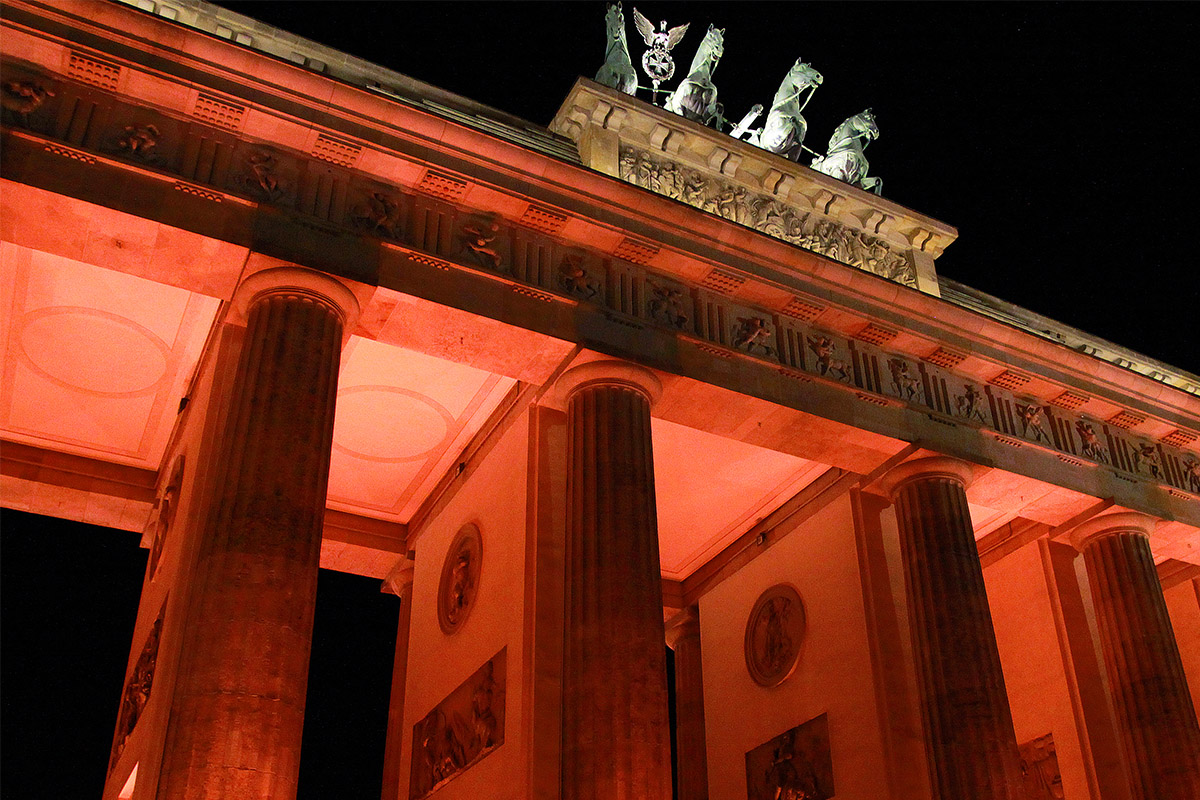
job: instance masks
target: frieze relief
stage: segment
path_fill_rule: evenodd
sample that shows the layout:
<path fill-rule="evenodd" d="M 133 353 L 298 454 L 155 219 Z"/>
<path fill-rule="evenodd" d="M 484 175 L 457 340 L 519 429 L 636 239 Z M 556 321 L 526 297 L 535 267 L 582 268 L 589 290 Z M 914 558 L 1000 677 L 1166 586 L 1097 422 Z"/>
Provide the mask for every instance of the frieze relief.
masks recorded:
<path fill-rule="evenodd" d="M 101 133 L 75 136 L 73 118 L 60 112 L 62 104 L 97 95 L 94 90 L 23 75 L 5 84 L 4 123 L 39 134 L 40 120 L 64 119 L 49 136 L 72 146 L 93 148 L 123 161 L 137 162 L 222 191 L 310 214 L 347 229 L 537 288 L 674 332 L 697 336 L 733 353 L 778 364 L 838 384 L 894 398 L 907 405 L 958 424 L 990 429 L 1009 438 L 1183 491 L 1200 494 L 1200 459 L 1196 454 L 973 379 L 965 379 L 933 364 L 865 345 L 773 311 L 743 305 L 646 268 L 521 227 L 504 218 L 396 186 L 292 152 L 228 138 L 227 133 L 193 120 L 185 121 L 130 107 L 112 106 Z M 879 239 L 692 170 L 624 147 L 621 152 L 622 179 L 842 262 L 914 286 L 916 272 L 908 258 Z M 323 204 L 313 199 L 329 196 L 349 198 Z"/>
<path fill-rule="evenodd" d="M 840 262 L 914 288 L 917 284 L 916 269 L 905 255 L 893 251 L 886 241 L 862 232 L 850 229 L 832 220 L 813 213 L 800 212 L 791 206 L 767 196 L 748 192 L 745 188 L 705 175 L 698 170 L 669 161 L 656 159 L 631 147 L 623 146 L 620 151 L 619 176 L 628 182 Z"/>

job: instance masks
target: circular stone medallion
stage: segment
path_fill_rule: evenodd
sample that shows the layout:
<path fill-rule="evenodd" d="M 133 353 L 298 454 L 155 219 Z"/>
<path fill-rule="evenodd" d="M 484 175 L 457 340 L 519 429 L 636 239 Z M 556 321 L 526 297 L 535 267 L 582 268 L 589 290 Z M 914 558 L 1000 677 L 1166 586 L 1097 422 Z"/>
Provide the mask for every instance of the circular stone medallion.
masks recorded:
<path fill-rule="evenodd" d="M 779 584 L 764 591 L 755 604 L 747 622 L 744 644 L 747 668 L 754 681 L 760 685 L 770 687 L 779 685 L 791 675 L 797 665 L 801 646 L 806 630 L 806 617 L 804 607 L 798 592 L 789 584 Z"/>
<path fill-rule="evenodd" d="M 469 523 L 462 527 L 454 539 L 448 551 L 441 575 L 438 593 L 438 619 L 442 631 L 447 634 L 455 633 L 464 623 L 474 602 L 479 580 L 482 556 L 482 542 L 478 527 Z"/>

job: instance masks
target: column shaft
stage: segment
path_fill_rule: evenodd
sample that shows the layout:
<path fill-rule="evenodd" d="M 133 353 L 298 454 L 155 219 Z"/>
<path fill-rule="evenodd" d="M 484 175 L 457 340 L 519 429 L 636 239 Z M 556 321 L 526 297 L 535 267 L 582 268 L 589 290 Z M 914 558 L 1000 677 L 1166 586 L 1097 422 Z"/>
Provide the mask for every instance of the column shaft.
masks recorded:
<path fill-rule="evenodd" d="M 678 800 L 708 800 L 707 755 L 699 616 L 697 607 L 691 605 L 668 623 L 668 641 L 674 653 L 676 704 L 676 779 Z"/>
<path fill-rule="evenodd" d="M 1195 800 L 1200 797 L 1200 730 L 1146 532 L 1134 517 L 1142 516 L 1122 513 L 1099 518 L 1092 522 L 1101 525 L 1110 518 L 1112 527 L 1096 532 L 1081 542 L 1092 595 L 1101 646 L 1116 713 L 1120 739 L 1130 773 L 1134 797 L 1140 800 Z"/>
<path fill-rule="evenodd" d="M 390 578 L 384 584 L 393 586 L 400 599 L 393 670 L 385 744 L 381 800 L 398 800 L 402 796 L 400 770 L 401 750 L 404 731 L 404 717 L 411 616 L 413 567 L 405 565 L 398 580 L 393 583 Z"/>
<path fill-rule="evenodd" d="M 198 535 L 197 554 L 189 597 L 158 798 L 178 799 L 295 798 L 296 791 L 322 527 L 328 475 L 343 319 L 337 305 L 302 289 L 261 293 L 250 302 L 246 332 L 234 381 L 227 397 L 224 430 L 217 448 L 206 518 Z"/>
<path fill-rule="evenodd" d="M 568 398 L 569 454 L 567 570 L 568 593 L 563 680 L 563 796 L 565 800 L 626 800 L 671 797 L 671 783 L 663 618 L 648 396 L 632 386 L 593 384 L 578 389 Z"/>
<path fill-rule="evenodd" d="M 894 485 L 893 498 L 902 539 L 905 576 L 910 604 L 912 639 L 927 740 L 931 784 L 935 800 L 1015 800 L 1023 797 L 1019 757 L 982 571 L 967 505 L 964 476 L 970 474 L 967 465 L 936 457 L 900 466 L 909 475 Z"/>

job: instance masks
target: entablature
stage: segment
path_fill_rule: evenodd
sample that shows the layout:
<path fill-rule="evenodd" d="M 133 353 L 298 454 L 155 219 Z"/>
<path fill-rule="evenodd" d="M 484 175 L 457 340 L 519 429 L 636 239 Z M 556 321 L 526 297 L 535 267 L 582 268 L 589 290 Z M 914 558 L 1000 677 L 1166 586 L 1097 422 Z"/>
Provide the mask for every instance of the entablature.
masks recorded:
<path fill-rule="evenodd" d="M 32 11 L 5 35 L 6 76 L 42 83 L 47 95 L 33 112 L 7 120 L 5 173 L 11 180 L 203 234 L 209 237 L 484 315 L 888 436 L 926 445 L 1103 496 L 1120 495 L 1124 504 L 1200 521 L 1194 495 L 1200 494 L 1200 400 L 865 270 L 848 266 L 721 216 L 702 213 L 642 188 L 325 79 L 189 31 L 171 54 L 131 38 L 119 53 L 87 51 L 36 30 Z M 936 223 L 869 195 L 855 201 L 885 204 L 895 218 Z M 927 231 L 923 253 L 933 254 L 947 243 Z M 902 229 L 881 219 L 871 235 L 890 235 Z M 126 10 L 139 26 L 170 25 Z M 250 88 L 238 88 L 235 77 L 260 74 Z M 239 66 L 236 74 L 221 65 L 223 56 Z"/>

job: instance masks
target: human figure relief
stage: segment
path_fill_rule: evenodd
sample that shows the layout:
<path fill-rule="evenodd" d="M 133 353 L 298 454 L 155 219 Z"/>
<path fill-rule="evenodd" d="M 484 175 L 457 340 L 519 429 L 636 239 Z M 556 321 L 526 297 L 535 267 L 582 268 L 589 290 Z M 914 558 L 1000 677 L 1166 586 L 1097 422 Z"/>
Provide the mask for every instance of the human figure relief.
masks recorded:
<path fill-rule="evenodd" d="M 821 375 L 835 376 L 844 381 L 850 381 L 850 372 L 848 363 L 843 360 L 836 358 L 836 344 L 826 336 L 819 336 L 815 338 L 810 336 L 807 340 L 809 348 L 817 358 L 817 372 Z"/>
<path fill-rule="evenodd" d="M 1049 437 L 1043 427 L 1043 407 L 1039 405 L 1018 403 L 1016 407 L 1018 416 L 1022 424 L 1022 435 L 1027 438 L 1031 437 L 1036 441 L 1049 443 Z"/>
<path fill-rule="evenodd" d="M 1082 444 L 1082 454 L 1086 457 L 1102 463 L 1108 463 L 1108 458 L 1106 450 L 1096 433 L 1093 426 L 1083 420 L 1077 420 L 1076 429 Z"/>
<path fill-rule="evenodd" d="M 888 367 L 891 374 L 893 388 L 896 393 L 907 400 L 920 400 L 922 396 L 922 388 L 919 376 L 913 375 L 910 371 L 908 363 L 902 359 L 894 358 L 888 360 Z"/>
<path fill-rule="evenodd" d="M 956 408 L 958 415 L 965 418 L 982 422 L 986 422 L 982 410 L 982 400 L 984 396 L 977 386 L 970 384 L 966 384 L 962 395 L 955 395 Z"/>

